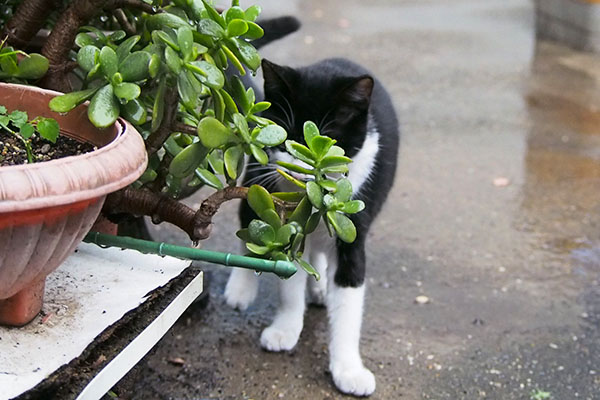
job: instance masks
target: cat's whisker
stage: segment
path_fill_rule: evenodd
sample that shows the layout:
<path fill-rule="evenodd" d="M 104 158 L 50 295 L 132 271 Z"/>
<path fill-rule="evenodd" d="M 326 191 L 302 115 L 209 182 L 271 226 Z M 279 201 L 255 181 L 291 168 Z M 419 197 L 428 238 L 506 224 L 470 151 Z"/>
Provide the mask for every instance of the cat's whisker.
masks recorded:
<path fill-rule="evenodd" d="M 271 103 L 277 106 L 283 113 L 287 120 L 287 123 L 288 127 L 294 126 L 293 125 L 293 113 L 291 117 L 290 115 L 286 109 L 279 103 Z M 287 103 L 289 106 L 289 103 L 285 97 L 282 97 Z M 290 107 L 290 112 L 292 112 L 291 108 Z M 282 119 L 281 122 L 283 122 Z"/>
<path fill-rule="evenodd" d="M 332 108 L 322 117 L 317 126 L 319 129 L 319 131 L 321 131 L 323 124 L 326 120 L 327 118 L 334 109 Z"/>
<path fill-rule="evenodd" d="M 293 111 L 293 109 L 290 103 L 286 97 L 282 97 L 283 99 L 286 103 L 290 112 L 291 118 L 291 125 L 289 126 L 295 126 L 295 115 Z"/>
<path fill-rule="evenodd" d="M 256 176 L 245 182 L 246 185 L 258 184 L 262 184 L 267 180 L 274 175 L 279 173 L 275 170 Z"/>

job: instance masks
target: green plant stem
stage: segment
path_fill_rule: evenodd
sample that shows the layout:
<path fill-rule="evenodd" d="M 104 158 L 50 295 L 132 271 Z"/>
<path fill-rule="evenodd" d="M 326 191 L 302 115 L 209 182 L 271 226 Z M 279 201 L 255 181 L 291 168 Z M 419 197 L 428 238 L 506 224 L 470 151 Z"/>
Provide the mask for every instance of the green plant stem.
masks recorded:
<path fill-rule="evenodd" d="M 7 130 L 21 141 L 25 147 L 25 148 L 27 155 L 28 162 L 29 164 L 34 163 L 36 158 L 35 159 L 31 145 L 28 140 L 24 139 L 20 134 L 12 130 L 6 126 L 2 127 Z"/>

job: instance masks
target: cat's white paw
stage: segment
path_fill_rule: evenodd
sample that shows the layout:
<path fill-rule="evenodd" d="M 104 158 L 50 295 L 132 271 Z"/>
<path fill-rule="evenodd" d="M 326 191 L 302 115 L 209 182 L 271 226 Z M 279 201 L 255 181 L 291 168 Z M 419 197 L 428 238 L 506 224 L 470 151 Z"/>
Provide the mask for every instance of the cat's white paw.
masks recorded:
<path fill-rule="evenodd" d="M 326 289 L 326 285 L 314 284 L 309 286 L 309 300 L 310 304 L 321 306 L 325 306 L 326 302 L 326 295 L 327 291 Z"/>
<path fill-rule="evenodd" d="M 299 332 L 293 329 L 282 329 L 272 326 L 271 326 L 264 329 L 260 337 L 261 346 L 266 350 L 275 352 L 291 350 L 297 344 L 299 337 Z"/>
<path fill-rule="evenodd" d="M 227 304 L 233 308 L 243 310 L 247 309 L 249 305 L 253 302 L 256 297 L 258 290 L 258 280 L 253 276 L 246 276 L 244 270 L 241 274 L 233 271 L 226 285 L 224 295 Z"/>
<path fill-rule="evenodd" d="M 340 366 L 331 368 L 331 371 L 335 385 L 341 392 L 357 396 L 369 396 L 375 391 L 376 383 L 373 373 L 363 366 L 362 365 L 354 367 Z"/>

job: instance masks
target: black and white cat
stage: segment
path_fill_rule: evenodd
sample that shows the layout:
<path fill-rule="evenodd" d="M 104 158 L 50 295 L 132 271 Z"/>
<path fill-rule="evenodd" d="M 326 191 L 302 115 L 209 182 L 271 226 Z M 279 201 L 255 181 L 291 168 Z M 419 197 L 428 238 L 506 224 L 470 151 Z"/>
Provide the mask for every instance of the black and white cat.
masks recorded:
<path fill-rule="evenodd" d="M 355 193 L 354 198 L 362 200 L 366 205 L 365 210 L 351 217 L 357 229 L 357 237 L 354 243 L 348 244 L 329 236 L 325 228 L 321 227 L 307 238 L 304 257 L 321 273 L 321 281 L 309 281 L 309 293 L 314 301 L 327 304 L 330 329 L 330 368 L 335 384 L 340 391 L 359 396 L 370 395 L 375 389 L 375 377 L 362 363 L 359 346 L 365 288 L 365 246 L 369 229 L 385 200 L 394 180 L 399 142 L 398 122 L 391 100 L 379 81 L 375 80 L 366 69 L 345 59 L 329 59 L 306 67 L 295 69 L 279 66 L 265 60 L 262 65 L 264 78 L 265 100 L 273 104 L 263 115 L 281 124 L 288 131 L 288 138 L 303 142 L 303 122 L 310 120 L 317 124 L 321 132 L 335 139 L 353 161 L 349 166 L 348 178 L 351 182 Z M 262 332 L 260 341 L 263 348 L 272 351 L 290 350 L 296 345 L 303 327 L 307 275 L 301 271 L 280 284 L 280 303 L 273 323 Z M 234 269 L 225 288 L 226 302 L 233 307 L 245 310 L 257 295 L 258 279 L 251 270 Z M 286 190 L 285 182 L 277 178 L 274 168 L 267 169 L 250 163 L 244 179 L 245 186 L 255 183 L 263 184 L 268 190 Z M 256 216 L 244 201 L 240 210 L 241 222 L 244 227 Z M 273 163 L 277 160 L 291 161 L 288 154 L 280 150 L 272 150 L 270 156 Z"/>

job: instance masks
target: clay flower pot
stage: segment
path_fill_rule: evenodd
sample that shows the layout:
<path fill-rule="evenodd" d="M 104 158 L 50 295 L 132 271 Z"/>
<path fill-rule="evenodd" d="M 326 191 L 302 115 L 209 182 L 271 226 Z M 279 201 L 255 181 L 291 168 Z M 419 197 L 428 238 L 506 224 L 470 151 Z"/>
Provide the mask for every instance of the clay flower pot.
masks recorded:
<path fill-rule="evenodd" d="M 98 216 L 107 194 L 126 186 L 136 180 L 145 170 L 147 157 L 142 136 L 128 123 L 120 118 L 112 127 L 104 129 L 95 128 L 88 120 L 86 105 L 82 105 L 65 115 L 54 113 L 48 107 L 49 100 L 60 93 L 27 86 L 0 83 L 0 103 L 10 111 L 17 109 L 28 112 L 31 119 L 37 116 L 51 117 L 57 120 L 64 135 L 93 144 L 99 148 L 92 152 L 51 161 L 24 165 L 0 167 L 0 324 L 20 326 L 29 322 L 41 309 L 46 276 L 60 265 L 86 234 Z"/>

